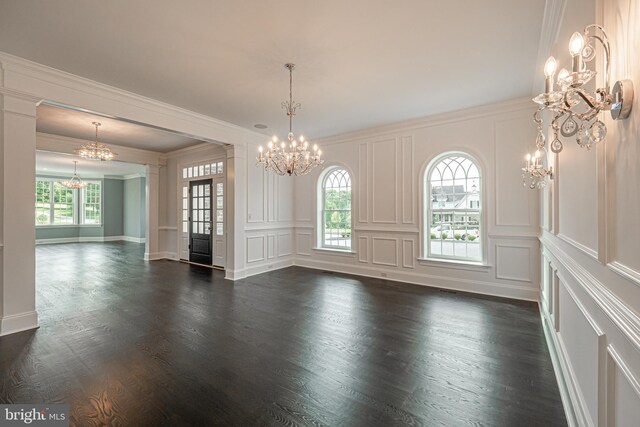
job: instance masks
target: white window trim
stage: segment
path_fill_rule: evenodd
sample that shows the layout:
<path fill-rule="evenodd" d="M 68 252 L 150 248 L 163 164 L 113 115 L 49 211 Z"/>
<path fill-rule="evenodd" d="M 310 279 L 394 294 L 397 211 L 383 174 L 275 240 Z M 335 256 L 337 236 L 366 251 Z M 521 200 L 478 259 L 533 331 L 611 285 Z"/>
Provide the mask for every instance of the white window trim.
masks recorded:
<path fill-rule="evenodd" d="M 85 182 L 95 185 L 100 185 L 100 195 L 98 204 L 100 209 L 100 216 L 98 224 L 85 224 L 85 204 L 84 200 L 86 187 L 81 189 L 78 193 L 79 200 L 75 207 L 79 212 L 78 216 L 79 220 L 77 226 L 100 227 L 103 225 L 104 211 L 104 186 L 102 181 L 96 180 L 86 180 Z"/>
<path fill-rule="evenodd" d="M 320 174 L 317 181 L 317 218 L 316 222 L 317 226 L 316 243 L 312 249 L 316 251 L 330 252 L 339 254 L 352 255 L 356 253 L 353 249 L 354 233 L 354 208 L 353 204 L 354 196 L 354 179 L 352 171 L 344 165 L 338 164 L 327 166 Z M 330 246 L 324 244 L 325 218 L 325 204 L 324 187 L 326 179 L 333 171 L 343 169 L 349 176 L 351 183 L 351 216 L 350 231 L 351 229 L 350 243 L 348 247 L 340 246 Z"/>
<path fill-rule="evenodd" d="M 486 220 L 484 212 L 484 201 L 486 198 L 486 188 L 484 168 L 483 163 L 479 161 L 477 156 L 465 150 L 456 150 L 441 153 L 428 160 L 423 167 L 420 177 L 420 226 L 419 230 L 420 246 L 420 256 L 417 258 L 420 264 L 427 265 L 444 265 L 461 266 L 466 265 L 473 269 L 478 269 L 483 270 L 490 267 L 487 260 L 487 235 Z M 479 187 L 480 195 L 479 205 L 480 225 L 480 259 L 443 256 L 434 255 L 430 253 L 430 227 L 427 219 L 430 212 L 431 190 L 430 181 L 429 177 L 434 167 L 443 159 L 452 156 L 459 156 L 466 157 L 474 163 L 478 169 L 480 177 L 480 183 Z"/>

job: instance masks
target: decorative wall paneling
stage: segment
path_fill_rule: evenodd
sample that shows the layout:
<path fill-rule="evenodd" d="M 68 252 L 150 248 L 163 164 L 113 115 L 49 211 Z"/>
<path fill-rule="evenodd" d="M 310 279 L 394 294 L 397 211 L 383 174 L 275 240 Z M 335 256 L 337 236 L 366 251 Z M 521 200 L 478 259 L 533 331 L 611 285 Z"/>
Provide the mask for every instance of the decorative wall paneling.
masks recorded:
<path fill-rule="evenodd" d="M 304 240 L 297 242 L 301 237 L 294 230 L 293 216 L 294 178 L 287 176 L 278 176 L 255 165 L 253 154 L 254 147 L 250 147 L 246 162 L 247 185 L 246 206 L 246 221 L 244 227 L 246 242 L 246 268 L 242 271 L 236 273 L 236 277 L 243 277 L 293 265 L 293 253 L 296 246 L 304 248 Z"/>
<path fill-rule="evenodd" d="M 325 149 L 326 167 L 339 163 L 352 171 L 354 177 L 353 206 L 352 253 L 340 253 L 315 249 L 317 232 L 314 215 L 307 212 L 315 212 L 319 170 L 295 181 L 295 263 L 303 266 L 461 290 L 531 300 L 538 299 L 538 270 L 531 266 L 539 264 L 538 220 L 539 210 L 537 197 L 521 187 L 519 174 L 513 172 L 513 165 L 518 164 L 530 141 L 535 138 L 535 130 L 530 120 L 534 108 L 528 99 L 507 102 L 379 128 L 371 129 L 318 141 Z M 467 151 L 479 160 L 483 168 L 484 213 L 486 265 L 481 266 L 420 260 L 424 169 L 430 160 L 446 151 Z M 500 208 L 499 223 L 494 219 Z M 526 221 L 518 220 L 523 211 Z"/>
<path fill-rule="evenodd" d="M 640 233 L 637 215 L 640 210 L 640 158 L 637 141 L 640 109 L 635 108 L 629 118 L 622 122 L 614 122 L 607 113 L 602 116 L 609 130 L 605 141 L 589 152 L 579 148 L 569 140 L 560 156 L 551 156 L 555 178 L 541 195 L 543 232 L 541 239 L 543 278 L 540 287 L 543 323 L 570 425 L 635 426 L 640 418 Z M 640 80 L 640 65 L 635 54 L 639 38 L 640 0 L 619 0 L 587 2 L 567 0 L 564 15 L 554 33 L 570 36 L 572 32 L 594 22 L 604 25 L 612 44 L 612 78 L 631 78 L 637 85 Z M 566 45 L 558 44 L 554 50 L 548 49 L 545 56 L 552 54 L 564 61 Z"/>

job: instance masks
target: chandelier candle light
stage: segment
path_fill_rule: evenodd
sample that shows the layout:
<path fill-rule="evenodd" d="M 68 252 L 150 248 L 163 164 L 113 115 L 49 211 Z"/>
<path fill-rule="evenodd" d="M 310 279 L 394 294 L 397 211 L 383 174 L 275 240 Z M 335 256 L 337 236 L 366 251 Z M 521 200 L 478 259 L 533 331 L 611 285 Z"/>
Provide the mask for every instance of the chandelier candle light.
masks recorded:
<path fill-rule="evenodd" d="M 546 139 L 543 130 L 541 113 L 546 110 L 552 112 L 551 128 L 554 136 L 549 148 L 554 153 L 560 153 L 563 149 L 563 143 L 559 136 L 566 138 L 575 136 L 578 146 L 588 149 L 605 138 L 607 131 L 606 125 L 598 118 L 601 112 L 609 110 L 614 120 L 624 119 L 629 116 L 633 100 L 633 83 L 629 80 L 617 81 L 611 90 L 610 83 L 611 50 L 609 40 L 602 26 L 593 24 L 585 27 L 583 33 L 575 32 L 569 41 L 569 52 L 571 56 L 571 72 L 564 68 L 558 73 L 557 80 L 554 80 L 558 65 L 557 60 L 552 56 L 548 58 L 544 66 L 545 82 L 545 92 L 532 99 L 540 106 L 533 117 L 538 129 L 538 135 L 536 139 L 536 151 L 534 155 L 527 154 L 527 161 L 523 169 L 523 183 L 526 187 L 527 176 L 532 189 L 545 187 L 544 177 L 552 175 L 552 169 L 544 167 Z M 601 44 L 604 55 L 604 87 L 597 88 L 592 94 L 583 87 L 596 75 L 596 71 L 587 69 L 585 64 L 596 59 L 596 43 Z"/>
<path fill-rule="evenodd" d="M 83 181 L 77 174 L 77 165 L 78 161 L 73 161 L 74 165 L 74 173 L 72 178 L 68 180 L 59 182 L 63 186 L 70 189 L 78 189 L 86 187 L 91 184 Z"/>
<path fill-rule="evenodd" d="M 104 161 L 108 161 L 113 159 L 117 154 L 111 151 L 109 147 L 103 144 L 99 143 L 98 138 L 98 128 L 102 124 L 98 122 L 91 122 L 95 127 L 95 142 L 87 144 L 84 144 L 79 148 L 74 151 L 79 156 L 87 160 Z"/>
<path fill-rule="evenodd" d="M 305 175 L 317 166 L 323 164 L 324 160 L 321 158 L 322 152 L 315 143 L 309 151 L 309 142 L 305 140 L 301 134 L 297 141 L 292 130 L 292 121 L 297 109 L 302 105 L 293 101 L 292 92 L 292 74 L 296 64 L 288 63 L 284 65 L 289 71 L 289 100 L 282 102 L 282 107 L 286 110 L 289 122 L 288 144 L 274 136 L 267 146 L 266 153 L 262 146 L 258 147 L 259 154 L 256 159 L 258 164 L 263 164 L 266 170 L 271 170 L 279 175 L 293 175 L 300 176 Z"/>

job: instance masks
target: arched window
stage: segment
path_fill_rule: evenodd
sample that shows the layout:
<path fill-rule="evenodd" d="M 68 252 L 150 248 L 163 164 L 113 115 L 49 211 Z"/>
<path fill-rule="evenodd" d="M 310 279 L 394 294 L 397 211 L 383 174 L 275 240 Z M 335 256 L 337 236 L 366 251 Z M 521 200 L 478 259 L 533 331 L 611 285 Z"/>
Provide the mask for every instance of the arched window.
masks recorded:
<path fill-rule="evenodd" d="M 319 246 L 325 248 L 345 250 L 351 250 L 352 220 L 351 210 L 352 200 L 352 195 L 351 178 L 349 174 L 345 169 L 339 168 L 328 169 L 321 177 L 321 187 L 319 193 L 320 199 L 318 205 L 320 208 L 319 223 L 320 227 L 319 238 Z"/>
<path fill-rule="evenodd" d="M 440 258 L 478 262 L 483 260 L 482 200 L 480 168 L 471 157 L 463 153 L 448 153 L 434 160 L 425 173 L 425 209 L 426 215 L 424 219 L 425 229 L 425 251 L 427 258 Z"/>

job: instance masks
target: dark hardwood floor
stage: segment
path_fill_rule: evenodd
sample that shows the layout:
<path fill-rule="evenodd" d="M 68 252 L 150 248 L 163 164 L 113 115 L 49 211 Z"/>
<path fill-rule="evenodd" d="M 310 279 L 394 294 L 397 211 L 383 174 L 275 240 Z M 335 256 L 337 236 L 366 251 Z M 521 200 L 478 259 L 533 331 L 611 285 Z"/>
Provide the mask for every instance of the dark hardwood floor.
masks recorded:
<path fill-rule="evenodd" d="M 431 288 L 330 273 L 294 267 L 234 282 L 224 281 L 222 272 L 170 261 L 142 262 L 142 245 L 130 243 L 87 244 L 45 245 L 37 247 L 37 288 L 40 329 L 0 338 L 0 403 L 69 403 L 72 425 L 175 426 L 235 425 L 336 426 L 562 426 L 566 423 L 536 304 L 441 291 Z"/>

